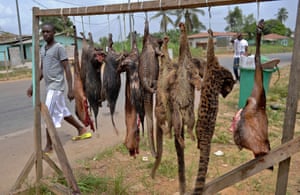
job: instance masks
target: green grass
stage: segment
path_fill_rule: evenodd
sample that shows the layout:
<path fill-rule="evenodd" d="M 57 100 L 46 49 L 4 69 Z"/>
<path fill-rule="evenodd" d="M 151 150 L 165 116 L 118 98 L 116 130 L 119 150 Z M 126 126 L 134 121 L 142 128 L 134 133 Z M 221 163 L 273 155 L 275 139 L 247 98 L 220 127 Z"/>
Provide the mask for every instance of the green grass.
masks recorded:
<path fill-rule="evenodd" d="M 0 69 L 2 72 L 0 74 L 0 81 L 3 80 L 12 80 L 26 78 L 30 78 L 32 74 L 32 70 L 27 68 L 21 68 L 7 69 L 9 70 L 7 74 L 5 67 L 1 67 L 1 69 Z"/>

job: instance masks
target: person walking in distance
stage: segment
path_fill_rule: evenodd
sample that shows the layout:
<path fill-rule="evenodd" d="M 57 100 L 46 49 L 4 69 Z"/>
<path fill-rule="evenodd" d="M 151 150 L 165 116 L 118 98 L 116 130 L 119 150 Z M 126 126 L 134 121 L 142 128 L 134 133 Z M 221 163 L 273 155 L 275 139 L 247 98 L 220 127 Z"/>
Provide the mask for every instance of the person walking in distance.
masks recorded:
<path fill-rule="evenodd" d="M 46 44 L 42 46 L 40 54 L 41 54 L 41 62 L 40 81 L 44 78 L 46 90 L 46 98 L 45 103 L 48 108 L 51 117 L 55 127 L 60 128 L 63 119 L 76 128 L 78 132 L 78 136 L 71 138 L 74 140 L 90 138 L 92 136 L 90 132 L 74 118 L 65 103 L 64 93 L 65 87 L 65 74 L 66 76 L 68 91 L 67 95 L 70 102 L 74 99 L 72 74 L 69 66 L 67 54 L 65 48 L 61 44 L 56 42 L 54 38 L 55 33 L 55 29 L 54 25 L 50 23 L 42 24 L 42 34 Z M 47 137 L 46 142 L 46 146 L 44 150 L 47 153 L 53 150 L 52 143 L 47 127 L 46 132 Z M 32 84 L 27 90 L 27 96 L 31 98 L 33 90 L 32 91 Z"/>
<path fill-rule="evenodd" d="M 238 33 L 236 38 L 233 43 L 234 53 L 233 69 L 236 81 L 239 81 L 240 77 L 239 76 L 239 71 L 238 71 L 240 63 L 240 58 L 242 55 L 247 56 L 248 54 L 248 44 L 247 40 L 243 39 L 243 37 L 241 33 Z"/>

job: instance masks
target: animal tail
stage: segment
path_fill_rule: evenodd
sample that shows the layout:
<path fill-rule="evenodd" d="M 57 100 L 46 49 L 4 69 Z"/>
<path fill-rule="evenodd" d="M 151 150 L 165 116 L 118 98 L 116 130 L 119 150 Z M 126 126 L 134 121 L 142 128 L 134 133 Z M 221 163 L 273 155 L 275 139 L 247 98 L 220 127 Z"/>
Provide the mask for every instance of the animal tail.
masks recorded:
<path fill-rule="evenodd" d="M 182 117 L 178 107 L 174 107 L 173 113 L 172 120 L 174 120 L 173 124 L 174 128 L 175 139 L 177 139 L 179 144 L 183 149 L 185 146 L 184 139 L 182 135 L 183 129 Z"/>
<path fill-rule="evenodd" d="M 75 74 L 79 75 L 80 74 L 79 71 L 80 73 L 79 59 L 78 48 L 77 37 L 76 39 L 77 33 L 76 27 L 77 26 L 73 25 L 74 35 L 74 70 Z"/>
<path fill-rule="evenodd" d="M 83 123 L 87 126 L 90 125 L 90 129 L 91 128 L 93 132 L 95 132 L 95 128 L 92 120 L 89 113 L 88 109 L 89 105 L 88 107 L 88 102 L 86 98 L 84 102 L 84 107 L 86 115 L 85 117 L 86 121 Z M 95 116 L 95 124 L 97 128 L 97 121 Z"/>
<path fill-rule="evenodd" d="M 110 109 L 111 119 L 114 129 L 115 132 L 118 136 L 119 134 L 119 132 L 117 128 L 116 127 L 115 123 L 114 118 L 115 104 L 111 103 L 109 105 Z"/>
<path fill-rule="evenodd" d="M 193 195 L 197 195 L 202 194 L 205 186 L 206 175 L 207 173 L 209 160 L 210 150 L 211 150 L 209 142 L 205 144 L 200 144 L 200 156 L 199 160 L 198 171 L 195 185 L 193 193 Z M 203 141 L 204 140 L 200 141 L 203 142 Z"/>
<path fill-rule="evenodd" d="M 138 114 L 141 121 L 142 127 L 142 131 L 144 136 L 144 123 L 145 113 L 144 104 L 144 100 L 142 92 L 142 89 L 140 85 L 139 80 L 134 80 L 130 87 L 131 87 L 131 104 L 134 105 L 135 108 Z M 137 81 L 138 83 L 138 84 L 136 83 Z"/>
<path fill-rule="evenodd" d="M 163 149 L 163 133 L 162 128 L 157 125 L 156 140 L 156 155 L 157 153 L 155 160 L 151 173 L 152 180 L 153 179 L 155 178 L 156 171 L 158 168 L 161 162 Z"/>

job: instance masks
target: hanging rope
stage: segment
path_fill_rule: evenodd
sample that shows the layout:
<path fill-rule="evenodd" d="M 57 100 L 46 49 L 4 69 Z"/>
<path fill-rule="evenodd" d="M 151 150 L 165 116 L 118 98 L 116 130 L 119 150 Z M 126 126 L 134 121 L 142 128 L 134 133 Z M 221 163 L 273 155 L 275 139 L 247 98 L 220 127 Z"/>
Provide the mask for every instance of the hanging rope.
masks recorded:
<path fill-rule="evenodd" d="M 211 6 L 208 5 L 208 0 L 206 0 L 207 8 L 208 6 L 209 20 L 209 29 L 211 29 L 211 16 L 212 18 L 211 13 Z"/>
<path fill-rule="evenodd" d="M 107 14 L 107 18 L 108 26 L 108 33 L 110 33 L 111 32 L 110 27 L 110 21 L 109 14 Z"/>
<path fill-rule="evenodd" d="M 147 22 L 148 20 L 148 14 L 146 10 L 145 15 Z"/>
<path fill-rule="evenodd" d="M 84 35 L 85 33 L 83 20 L 83 16 L 81 16 L 81 20 L 83 33 Z"/>
<path fill-rule="evenodd" d="M 257 25 L 260 19 L 260 15 L 259 17 L 260 11 L 260 2 L 258 0 L 256 1 L 257 3 L 257 18 L 256 20 L 257 22 L 256 21 Z"/>
<path fill-rule="evenodd" d="M 88 17 L 89 27 L 89 32 L 91 32 L 91 23 L 90 16 Z"/>

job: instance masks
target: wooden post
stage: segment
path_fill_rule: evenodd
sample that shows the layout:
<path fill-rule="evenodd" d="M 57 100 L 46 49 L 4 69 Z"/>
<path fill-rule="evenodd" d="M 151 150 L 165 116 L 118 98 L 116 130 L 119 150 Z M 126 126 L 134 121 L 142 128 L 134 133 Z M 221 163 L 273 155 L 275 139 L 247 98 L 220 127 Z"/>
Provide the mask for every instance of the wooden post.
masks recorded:
<path fill-rule="evenodd" d="M 282 139 L 282 143 L 284 143 L 292 139 L 293 140 L 296 117 L 297 108 L 299 92 L 299 88 L 300 82 L 299 78 L 300 72 L 300 14 L 300 0 L 299 0 L 298 5 L 298 11 L 296 23 L 295 35 L 293 52 L 292 57 L 292 62 L 290 72 L 288 91 L 288 95 L 287 99 L 285 115 L 283 128 Z M 286 194 L 288 179 L 290 163 L 290 158 L 289 158 L 281 162 L 280 163 L 277 177 L 276 192 L 275 194 L 278 195 Z"/>
<path fill-rule="evenodd" d="M 41 110 L 40 93 L 40 72 L 39 63 L 40 59 L 39 50 L 39 17 L 35 15 L 39 10 L 39 8 L 35 7 L 33 9 L 33 37 L 32 48 L 34 49 L 33 54 L 33 92 L 34 114 L 34 142 L 36 158 L 36 184 L 37 194 L 39 194 L 39 190 L 40 180 L 42 178 L 43 174 L 42 160 L 41 129 L 41 113 L 40 108 Z"/>

